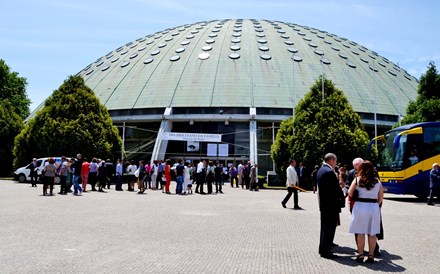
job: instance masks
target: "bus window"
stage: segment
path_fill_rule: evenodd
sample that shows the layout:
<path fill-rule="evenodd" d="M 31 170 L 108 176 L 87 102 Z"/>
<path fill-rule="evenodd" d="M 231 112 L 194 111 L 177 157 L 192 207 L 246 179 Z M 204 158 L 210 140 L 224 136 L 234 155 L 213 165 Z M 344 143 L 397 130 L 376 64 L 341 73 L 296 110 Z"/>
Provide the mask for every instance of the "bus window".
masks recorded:
<path fill-rule="evenodd" d="M 426 154 L 426 158 L 428 158 L 439 154 L 440 152 L 440 128 L 438 127 L 428 127 L 424 129 L 424 141 Z"/>
<path fill-rule="evenodd" d="M 397 167 L 402 167 L 405 152 L 407 140 L 407 135 L 403 135 L 400 139 L 400 140 L 396 153 L 395 158 L 395 162 Z"/>

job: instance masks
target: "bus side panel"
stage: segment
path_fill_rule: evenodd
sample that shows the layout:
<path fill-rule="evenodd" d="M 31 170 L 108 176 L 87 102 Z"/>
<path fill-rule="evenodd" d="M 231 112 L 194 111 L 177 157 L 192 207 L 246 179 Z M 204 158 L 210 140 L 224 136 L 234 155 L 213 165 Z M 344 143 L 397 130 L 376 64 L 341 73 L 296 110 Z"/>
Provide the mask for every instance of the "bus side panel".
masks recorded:
<path fill-rule="evenodd" d="M 380 171 L 379 173 L 379 177 L 383 187 L 385 193 L 400 194 L 405 194 L 405 191 L 403 182 L 406 174 L 405 170 L 401 171 Z"/>
<path fill-rule="evenodd" d="M 429 192 L 429 176 L 430 170 L 427 170 L 416 175 L 408 178 L 404 181 L 404 185 L 405 193 L 407 194 L 411 194 L 415 195 L 419 197 L 427 197 Z"/>
<path fill-rule="evenodd" d="M 427 166 L 435 159 L 430 159 L 427 161 L 422 161 L 404 170 L 394 172 L 388 171 L 379 172 L 380 178 L 384 188 L 384 192 L 388 193 L 399 194 L 410 194 L 415 195 L 419 197 L 427 197 L 429 190 L 429 177 L 430 167 Z"/>

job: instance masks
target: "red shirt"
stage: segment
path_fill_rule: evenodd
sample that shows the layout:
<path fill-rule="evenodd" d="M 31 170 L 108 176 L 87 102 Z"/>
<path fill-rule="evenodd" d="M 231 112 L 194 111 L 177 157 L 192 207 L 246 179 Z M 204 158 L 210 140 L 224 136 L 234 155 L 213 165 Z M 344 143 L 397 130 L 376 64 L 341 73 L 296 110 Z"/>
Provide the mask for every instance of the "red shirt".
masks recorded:
<path fill-rule="evenodd" d="M 89 173 L 90 167 L 90 163 L 88 162 L 83 162 L 81 170 L 81 175 L 85 175 Z"/>

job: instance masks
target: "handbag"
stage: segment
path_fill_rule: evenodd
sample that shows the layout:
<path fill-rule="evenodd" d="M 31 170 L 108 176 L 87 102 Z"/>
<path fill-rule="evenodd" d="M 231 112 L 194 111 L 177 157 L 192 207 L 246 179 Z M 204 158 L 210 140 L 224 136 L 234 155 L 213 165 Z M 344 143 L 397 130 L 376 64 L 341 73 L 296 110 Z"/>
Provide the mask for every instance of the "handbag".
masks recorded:
<path fill-rule="evenodd" d="M 357 188 L 356 188 L 353 193 L 352 197 L 351 198 L 352 201 L 356 201 L 357 200 L 359 196 L 359 192 Z"/>
<path fill-rule="evenodd" d="M 139 177 L 140 172 L 139 167 L 135 172 L 135 174 L 134 172 L 135 177 Z"/>

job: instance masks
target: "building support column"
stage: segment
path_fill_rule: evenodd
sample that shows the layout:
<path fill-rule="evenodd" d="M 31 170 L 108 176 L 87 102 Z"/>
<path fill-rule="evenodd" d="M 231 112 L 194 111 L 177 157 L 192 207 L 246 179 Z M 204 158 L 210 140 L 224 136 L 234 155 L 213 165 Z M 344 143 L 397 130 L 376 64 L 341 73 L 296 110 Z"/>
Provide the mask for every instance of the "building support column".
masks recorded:
<path fill-rule="evenodd" d="M 256 108 L 250 108 L 250 116 L 251 116 L 249 128 L 250 153 L 249 158 L 252 164 L 253 164 L 257 163 L 258 159 L 257 142 L 257 121 L 255 120 L 256 116 Z"/>
<path fill-rule="evenodd" d="M 166 116 L 171 114 L 171 108 L 166 108 L 166 109 L 163 116 L 164 118 L 161 123 L 156 139 L 156 141 L 153 149 L 151 163 L 155 160 L 164 160 L 167 148 L 168 142 L 168 140 L 162 140 L 161 136 L 163 132 L 171 132 L 172 128 L 172 121 L 166 119 Z"/>

